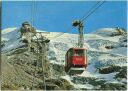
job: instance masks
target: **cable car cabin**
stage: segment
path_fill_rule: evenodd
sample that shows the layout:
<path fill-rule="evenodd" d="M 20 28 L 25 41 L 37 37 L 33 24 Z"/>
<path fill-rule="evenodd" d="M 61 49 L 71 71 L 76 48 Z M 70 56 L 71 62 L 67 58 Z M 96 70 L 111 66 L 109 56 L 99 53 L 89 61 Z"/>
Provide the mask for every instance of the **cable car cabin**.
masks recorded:
<path fill-rule="evenodd" d="M 67 52 L 65 58 L 66 62 L 65 63 L 65 69 L 66 73 L 70 74 L 71 75 L 76 74 L 80 74 L 84 71 L 87 66 L 87 60 L 88 62 L 87 53 L 87 49 L 83 48 L 70 48 Z"/>

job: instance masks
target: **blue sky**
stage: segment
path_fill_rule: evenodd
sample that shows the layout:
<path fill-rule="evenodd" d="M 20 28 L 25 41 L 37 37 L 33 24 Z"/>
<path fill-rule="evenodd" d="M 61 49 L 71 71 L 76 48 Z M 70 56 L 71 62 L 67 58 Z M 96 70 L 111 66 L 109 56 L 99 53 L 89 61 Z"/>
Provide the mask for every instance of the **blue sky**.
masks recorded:
<path fill-rule="evenodd" d="M 36 1 L 34 5 L 35 5 L 35 11 L 32 11 L 33 4 L 32 1 L 4 1 L 2 4 L 2 29 L 8 28 L 11 27 L 20 27 L 22 22 L 27 21 L 31 22 L 33 15 L 34 21 L 34 27 L 37 29 L 46 31 L 51 32 L 66 32 L 72 25 L 72 21 L 78 19 L 80 19 L 95 3 L 98 3 L 95 1 L 64 1 Z M 126 29 L 127 27 L 127 2 L 125 1 L 108 1 L 102 5 L 98 10 L 90 16 L 88 18 L 85 22 L 84 20 L 84 29 L 85 33 L 89 33 L 94 31 L 100 28 L 109 27 L 121 27 Z M 69 33 L 77 33 L 77 29 L 75 28 Z"/>

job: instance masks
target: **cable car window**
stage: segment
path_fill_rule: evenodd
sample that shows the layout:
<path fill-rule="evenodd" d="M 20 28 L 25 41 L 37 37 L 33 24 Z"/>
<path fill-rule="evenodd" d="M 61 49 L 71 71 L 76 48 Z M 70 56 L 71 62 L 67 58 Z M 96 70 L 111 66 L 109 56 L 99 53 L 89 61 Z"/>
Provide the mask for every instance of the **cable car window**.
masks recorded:
<path fill-rule="evenodd" d="M 75 50 L 75 56 L 84 56 L 84 50 Z"/>

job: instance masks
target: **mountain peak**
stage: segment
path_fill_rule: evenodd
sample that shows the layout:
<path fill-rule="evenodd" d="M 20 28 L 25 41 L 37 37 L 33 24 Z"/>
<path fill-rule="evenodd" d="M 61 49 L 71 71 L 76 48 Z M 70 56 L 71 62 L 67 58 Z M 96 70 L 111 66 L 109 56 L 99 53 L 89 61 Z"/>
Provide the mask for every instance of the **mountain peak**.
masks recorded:
<path fill-rule="evenodd" d="M 6 34 L 14 31 L 18 28 L 17 27 L 13 27 L 11 28 L 7 28 L 2 30 L 2 34 Z"/>
<path fill-rule="evenodd" d="M 124 32 L 126 31 L 121 28 L 117 28 L 119 27 L 115 28 L 103 28 L 99 29 L 95 32 L 94 33 L 98 35 L 105 36 L 103 37 L 108 36 L 115 36 L 113 35 L 117 36 L 115 35 L 121 35 L 127 32 Z"/>

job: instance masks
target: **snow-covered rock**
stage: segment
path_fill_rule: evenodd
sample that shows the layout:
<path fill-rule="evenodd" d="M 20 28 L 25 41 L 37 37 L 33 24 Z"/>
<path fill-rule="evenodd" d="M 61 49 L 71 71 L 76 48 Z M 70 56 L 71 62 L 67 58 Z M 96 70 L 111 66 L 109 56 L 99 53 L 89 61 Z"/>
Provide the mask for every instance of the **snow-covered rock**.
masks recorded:
<path fill-rule="evenodd" d="M 125 78 L 121 78 L 123 79 L 121 80 L 116 79 L 117 76 L 120 76 L 121 72 L 122 69 L 127 66 L 127 34 L 126 34 L 111 36 L 114 33 L 118 31 L 114 28 L 102 28 L 95 32 L 90 34 L 85 34 L 84 37 L 85 38 L 84 43 L 84 47 L 87 47 L 88 49 L 88 66 L 85 71 L 81 74 L 75 77 L 74 77 L 67 75 L 61 77 L 65 79 L 68 81 L 73 85 L 74 85 L 75 89 L 101 89 L 103 88 L 101 84 L 101 83 L 104 84 L 103 87 L 105 84 L 112 83 L 119 83 L 123 84 Z M 55 64 L 64 66 L 65 62 L 65 55 L 68 49 L 72 47 L 76 47 L 77 46 L 78 36 L 77 34 L 70 34 L 66 33 L 61 36 L 57 37 L 55 37 L 63 33 L 53 32 L 49 32 L 51 33 L 47 33 L 41 34 L 44 36 L 50 39 L 49 49 L 48 56 L 49 60 L 51 64 Z M 2 44 L 3 42 L 2 53 L 7 52 L 20 47 L 23 46 L 23 43 L 21 42 L 20 33 L 18 28 L 10 28 L 2 30 Z M 112 71 L 109 71 L 105 73 L 104 70 L 108 70 L 108 69 Z M 119 70 L 115 70 L 117 67 L 118 69 Z M 41 32 L 41 30 L 37 30 L 40 32 Z M 111 70 L 111 69 L 115 69 L 113 70 Z"/>

